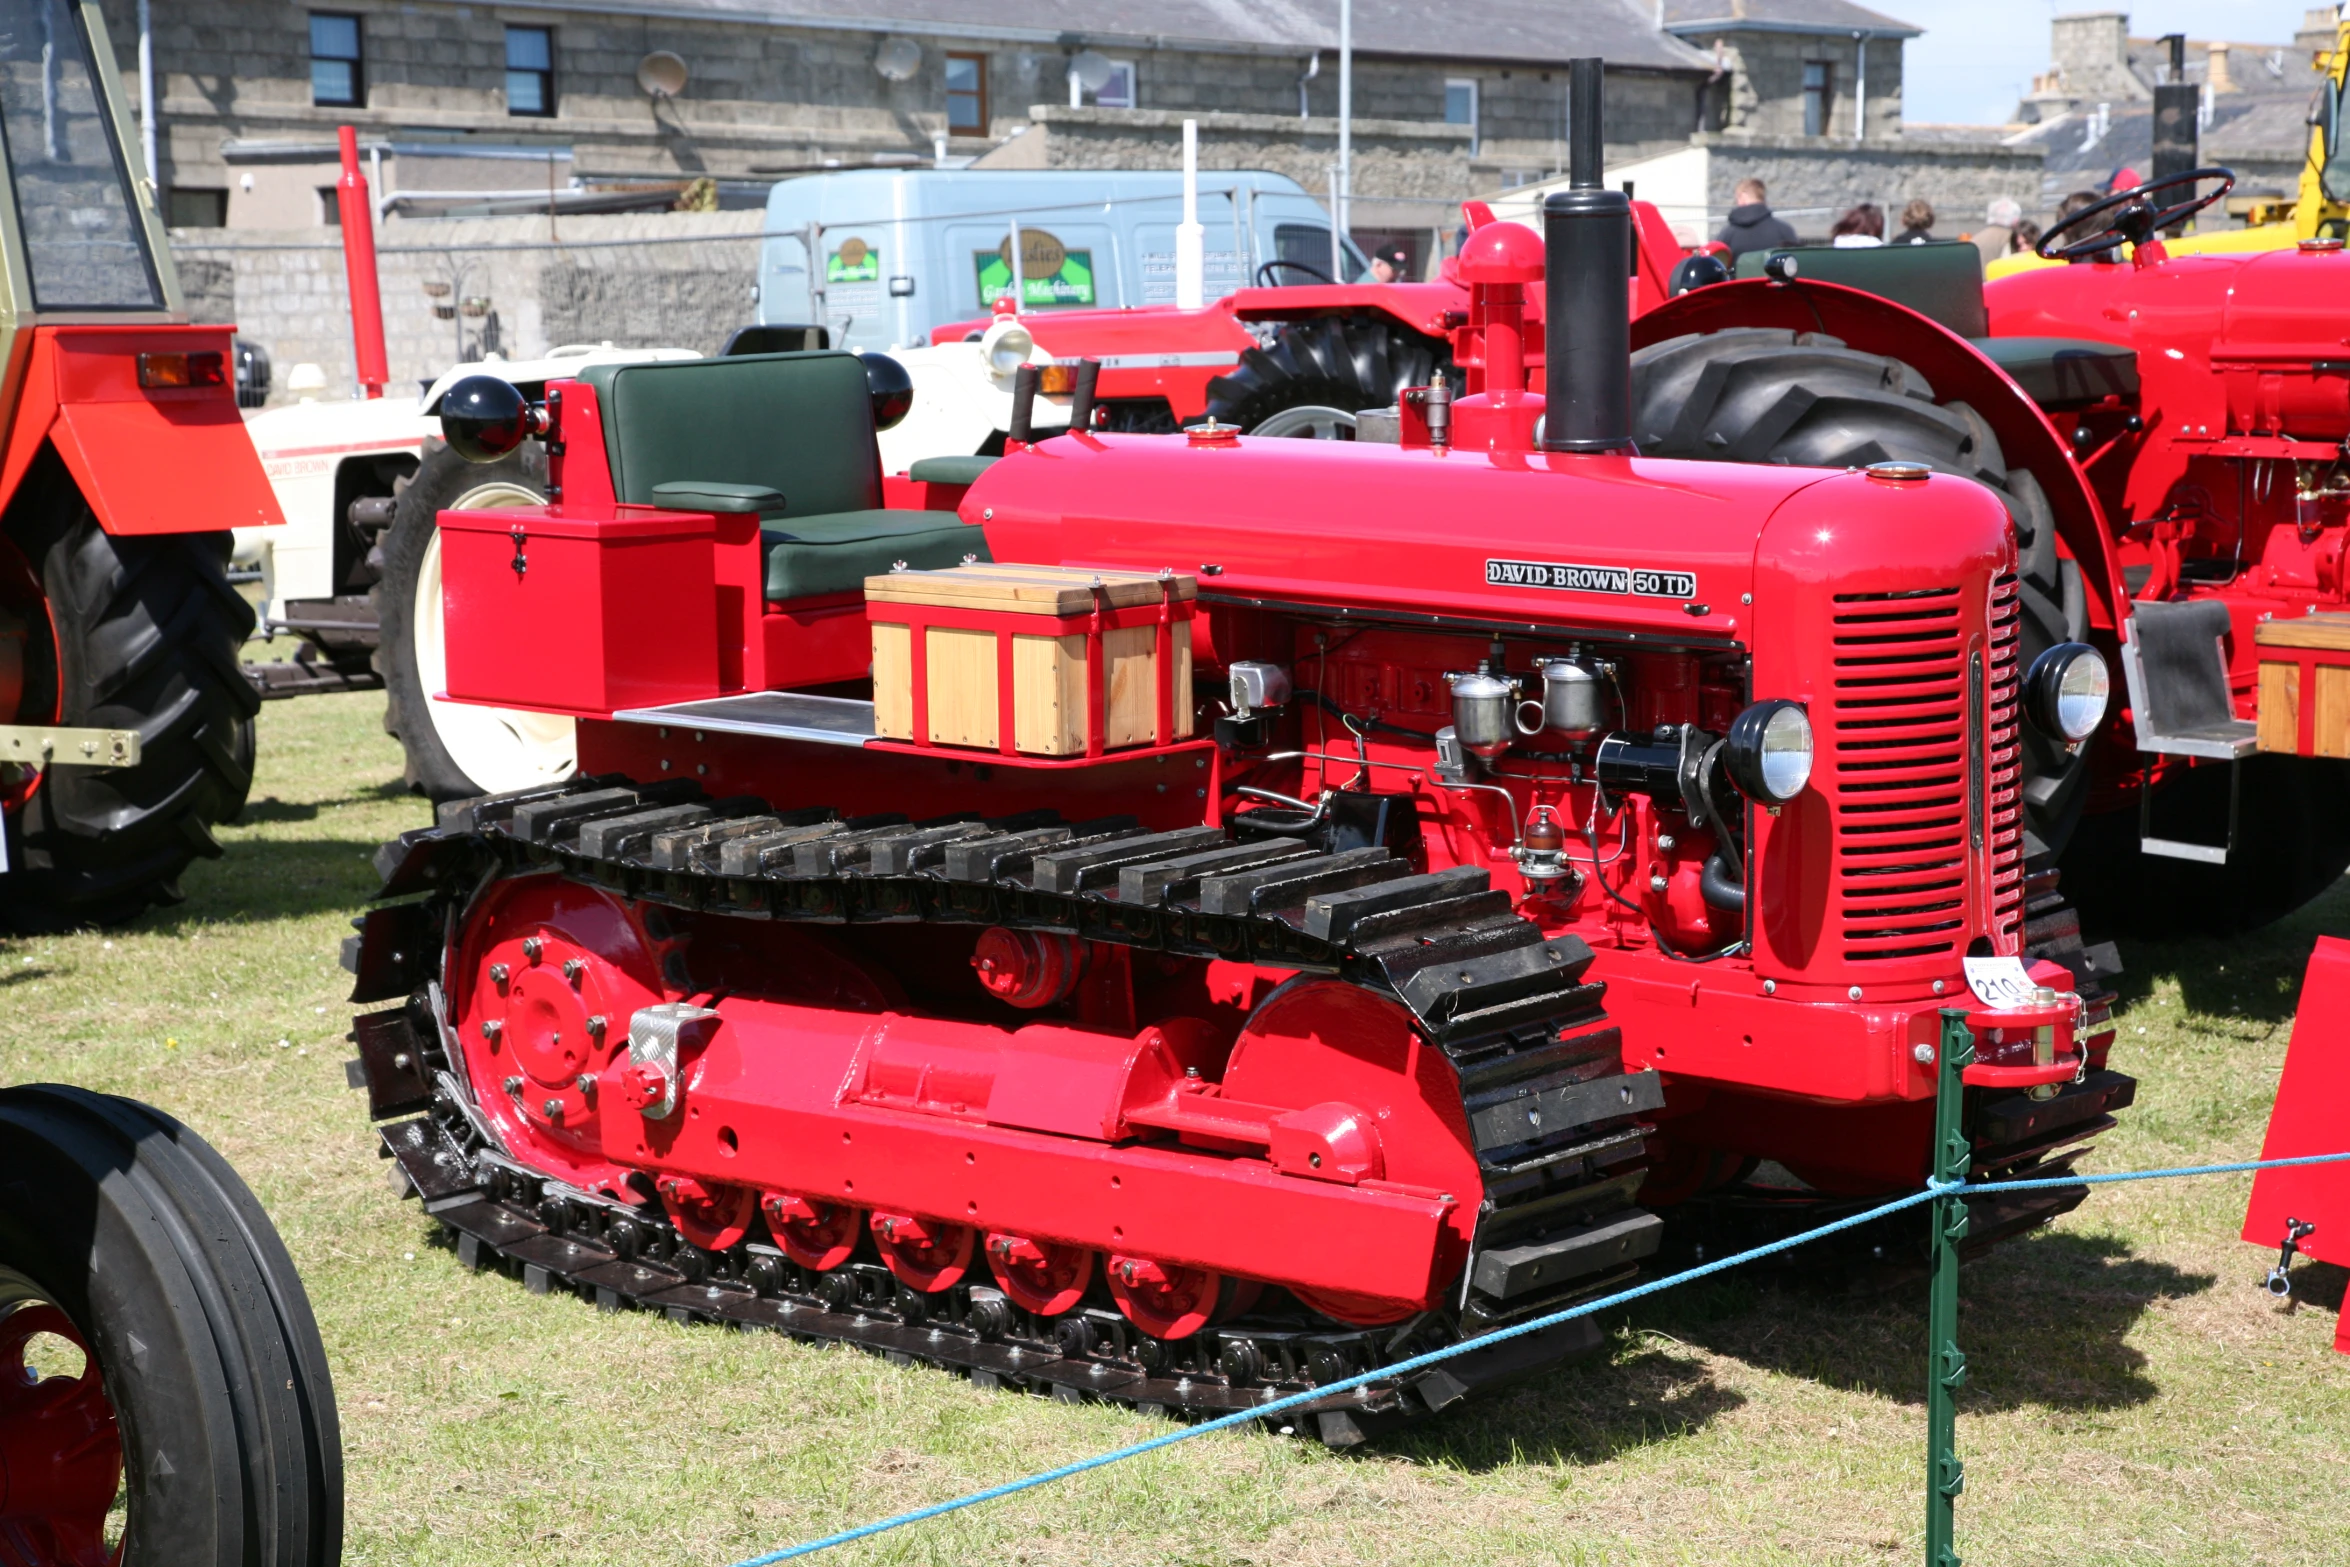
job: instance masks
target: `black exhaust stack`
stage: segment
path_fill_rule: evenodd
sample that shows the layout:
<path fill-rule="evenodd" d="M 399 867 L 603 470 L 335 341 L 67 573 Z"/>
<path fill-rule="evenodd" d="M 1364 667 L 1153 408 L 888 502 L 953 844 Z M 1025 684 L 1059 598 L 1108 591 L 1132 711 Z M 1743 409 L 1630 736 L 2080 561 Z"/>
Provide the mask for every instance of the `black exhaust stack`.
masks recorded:
<path fill-rule="evenodd" d="M 1544 208 L 1547 364 L 1543 446 L 1554 453 L 1630 452 L 1629 292 L 1632 231 L 1629 195 L 1603 188 L 1602 59 L 1571 60 L 1570 189 L 1549 195 Z"/>

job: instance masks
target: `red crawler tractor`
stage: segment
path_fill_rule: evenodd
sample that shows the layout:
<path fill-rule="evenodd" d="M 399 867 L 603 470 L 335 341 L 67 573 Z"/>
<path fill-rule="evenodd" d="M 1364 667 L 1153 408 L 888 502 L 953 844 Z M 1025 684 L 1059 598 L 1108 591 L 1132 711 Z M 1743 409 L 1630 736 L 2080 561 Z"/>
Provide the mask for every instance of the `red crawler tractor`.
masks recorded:
<path fill-rule="evenodd" d="M 1645 460 L 1629 453 L 1628 204 L 1586 171 L 1547 211 L 1551 398 L 1512 389 L 1524 275 L 1477 302 L 1493 393 L 1409 401 L 1404 445 L 1072 433 L 1023 448 L 951 485 L 880 476 L 857 360 L 825 353 L 601 368 L 529 405 L 494 381 L 451 393 L 450 441 L 486 458 L 545 431 L 558 492 L 548 506 L 444 514 L 451 697 L 575 715 L 584 775 L 570 784 L 458 804 L 384 851 L 385 895 L 347 950 L 362 1004 L 355 1037 L 387 1150 L 472 1265 L 515 1265 L 533 1286 L 852 1343 L 1062 1394 L 1230 1410 L 1543 1311 L 1621 1280 L 1660 1242 L 1659 1208 L 1734 1200 L 1794 1214 L 1918 1184 L 1926 1171 L 1940 1010 L 1965 1005 L 1981 1037 L 1970 1131 L 1982 1170 L 2061 1172 L 2133 1090 L 2103 1063 L 2110 1032 L 2053 963 L 2024 968 L 2023 735 L 2085 733 L 2104 712 L 2103 664 L 2079 643 L 2023 659 L 2013 532 L 1985 488 L 1898 463 L 1849 473 Z M 1581 1324 L 1328 1399 L 1314 1429 L 1338 1443 L 1592 1344 Z M 2078 1191 L 1974 1216 L 1983 1243 L 2077 1202 Z"/>

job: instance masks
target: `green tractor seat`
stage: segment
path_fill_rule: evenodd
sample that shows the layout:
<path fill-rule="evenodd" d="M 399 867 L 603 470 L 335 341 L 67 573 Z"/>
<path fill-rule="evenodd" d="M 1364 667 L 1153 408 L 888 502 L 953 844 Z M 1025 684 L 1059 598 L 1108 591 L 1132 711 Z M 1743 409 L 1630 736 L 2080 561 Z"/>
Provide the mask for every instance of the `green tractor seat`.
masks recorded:
<path fill-rule="evenodd" d="M 2094 340 L 1989 336 L 1980 251 L 1968 241 L 1849 248 L 1805 247 L 1746 252 L 1738 258 L 1737 278 L 1763 277 L 1770 257 L 1785 255 L 1793 258 L 1799 278 L 1842 285 L 1874 293 L 1925 316 L 1968 340 L 2005 372 L 2040 406 L 2049 410 L 2085 406 L 2109 396 L 2135 397 L 2140 387 L 2134 350 Z"/>
<path fill-rule="evenodd" d="M 886 573 L 899 561 L 923 570 L 990 558 L 983 532 L 946 511 L 884 509 L 880 461 L 863 363 L 846 352 L 803 352 L 592 366 L 581 376 L 598 394 L 615 497 L 623 503 L 760 515 L 766 599 L 778 603 L 860 591 L 865 577 Z"/>

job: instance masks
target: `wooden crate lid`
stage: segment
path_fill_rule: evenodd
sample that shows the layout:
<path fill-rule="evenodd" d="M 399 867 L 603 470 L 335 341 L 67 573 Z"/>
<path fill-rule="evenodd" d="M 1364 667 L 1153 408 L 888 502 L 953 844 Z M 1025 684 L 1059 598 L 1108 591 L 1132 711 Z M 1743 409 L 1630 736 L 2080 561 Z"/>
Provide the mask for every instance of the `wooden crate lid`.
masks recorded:
<path fill-rule="evenodd" d="M 1165 590 L 1157 573 L 1001 563 L 974 563 L 940 570 L 894 572 L 866 578 L 865 589 L 869 603 L 924 604 L 1053 616 L 1085 615 L 1095 607 L 1095 585 L 1105 587 L 1111 609 L 1159 603 Z M 1196 598 L 1197 577 L 1174 572 L 1166 582 L 1178 602 Z"/>
<path fill-rule="evenodd" d="M 2324 613 L 2259 621 L 2255 629 L 2255 641 L 2257 646 L 2296 647 L 2350 651 L 2350 614 Z"/>

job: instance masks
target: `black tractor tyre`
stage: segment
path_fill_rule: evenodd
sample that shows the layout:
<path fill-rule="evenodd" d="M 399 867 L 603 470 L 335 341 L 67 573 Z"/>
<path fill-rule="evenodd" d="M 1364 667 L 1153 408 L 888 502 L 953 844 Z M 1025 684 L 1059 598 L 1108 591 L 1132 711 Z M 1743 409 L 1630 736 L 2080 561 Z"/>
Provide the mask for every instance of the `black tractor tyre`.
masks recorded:
<path fill-rule="evenodd" d="M 2086 598 L 2078 566 L 2058 556 L 2053 511 L 2032 474 L 2008 468 L 1996 437 L 1979 413 L 1963 402 L 1939 402 L 1925 378 L 1900 361 L 1854 351 L 1830 335 L 1744 328 L 1672 339 L 1635 352 L 1632 362 L 1633 433 L 1639 450 L 1646 456 L 1843 468 L 1890 460 L 1913 461 L 1972 480 L 1999 496 L 2011 517 L 2018 543 L 2022 668 L 2052 644 L 2081 639 L 2087 625 Z M 2060 852 L 2082 819 L 2087 793 L 2086 753 L 2077 755 L 2028 726 L 2024 726 L 2027 852 Z"/>
<path fill-rule="evenodd" d="M 2224 866 L 2143 853 L 2139 848 L 2140 818 L 2137 807 L 2086 817 L 2061 861 L 2065 894 L 2079 907 L 2084 924 L 2101 931 L 2152 939 L 2235 936 L 2253 931 L 2284 917 L 2332 887 L 2350 867 L 2350 761 L 2255 754 L 2242 761 L 2233 846 Z M 2149 825 L 2157 837 L 2219 846 L 2227 837 L 2229 767 L 2210 761 L 2176 771 L 2156 789 Z"/>
<path fill-rule="evenodd" d="M 330 1375 L 311 1308 L 283 1246 L 251 1192 L 203 1140 L 167 1115 L 126 1100 L 50 1084 L 0 1090 L 0 1315 L 44 1305 L 63 1313 L 96 1368 L 104 1397 L 84 1400 L 110 1416 L 120 1443 L 121 1542 L 123 1567 L 328 1567 L 340 1560 L 343 1508 L 340 1438 Z M 17 1526 L 71 1524 L 87 1535 L 90 1510 L 12 1494 L 7 1505 Z"/>
<path fill-rule="evenodd" d="M 210 826 L 236 818 L 252 786 L 257 696 L 240 671 L 240 649 L 256 623 L 253 608 L 226 579 L 231 539 L 227 533 L 117 537 L 108 534 L 61 474 L 48 476 L 47 495 L 21 512 L 10 535 L 40 585 L 54 638 L 28 633 L 19 720 L 138 731 L 142 760 L 131 768 L 52 767 L 45 769 L 17 822 L 9 872 L 0 876 L 0 927 L 28 931 L 117 923 L 182 899 L 177 880 L 193 860 L 222 853 Z"/>
<path fill-rule="evenodd" d="M 420 569 L 437 533 L 437 514 L 490 485 L 513 486 L 543 500 L 547 487 L 545 444 L 534 439 L 494 464 L 470 464 L 444 445 L 432 450 L 398 492 L 392 522 L 381 539 L 382 573 L 369 593 L 380 633 L 373 664 L 388 693 L 383 728 L 404 747 L 406 785 L 437 802 L 474 797 L 486 793 L 451 755 L 433 721 L 417 659 L 414 610 Z"/>
<path fill-rule="evenodd" d="M 1288 411 L 1321 407 L 1345 415 L 1348 439 L 1353 415 L 1363 410 L 1394 407 L 1403 388 L 1429 384 L 1437 370 L 1456 373 L 1449 342 L 1413 331 L 1382 315 L 1325 315 L 1283 324 L 1268 346 L 1245 349 L 1235 369 L 1208 382 L 1207 417 L 1250 431 Z"/>

